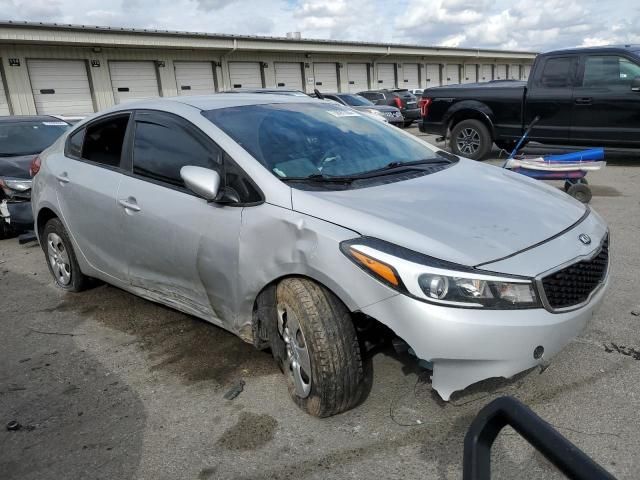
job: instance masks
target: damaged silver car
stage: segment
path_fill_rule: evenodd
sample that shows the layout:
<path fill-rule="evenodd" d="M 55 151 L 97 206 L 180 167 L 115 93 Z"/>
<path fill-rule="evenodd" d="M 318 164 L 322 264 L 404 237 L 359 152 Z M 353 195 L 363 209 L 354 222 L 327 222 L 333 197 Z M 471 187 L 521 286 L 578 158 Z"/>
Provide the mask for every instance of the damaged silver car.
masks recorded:
<path fill-rule="evenodd" d="M 508 171 L 453 156 L 409 134 L 340 106 L 305 97 L 237 93 L 150 100 L 120 105 L 80 123 L 41 156 L 41 169 L 34 179 L 32 199 L 38 235 L 54 280 L 63 290 L 80 291 L 97 278 L 145 298 L 168 305 L 227 329 L 261 349 L 270 348 L 286 375 L 292 399 L 311 415 L 328 416 L 350 409 L 364 399 L 366 379 L 359 335 L 361 321 L 382 324 L 405 341 L 418 357 L 433 364 L 433 387 L 445 401 L 453 392 L 490 377 L 507 377 L 546 362 L 583 329 L 604 295 L 608 277 L 609 230 L 599 215 L 555 188 Z"/>

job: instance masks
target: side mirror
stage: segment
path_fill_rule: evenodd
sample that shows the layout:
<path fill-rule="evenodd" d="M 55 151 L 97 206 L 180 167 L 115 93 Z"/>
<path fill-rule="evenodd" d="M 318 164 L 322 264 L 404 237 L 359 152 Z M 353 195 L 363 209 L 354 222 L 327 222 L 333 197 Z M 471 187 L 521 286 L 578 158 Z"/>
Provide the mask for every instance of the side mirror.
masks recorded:
<path fill-rule="evenodd" d="M 636 77 L 632 80 L 631 85 L 631 90 L 635 92 L 640 92 L 640 77 Z"/>
<path fill-rule="evenodd" d="M 180 171 L 180 175 L 186 186 L 190 190 L 208 201 L 212 201 L 215 200 L 219 192 L 221 180 L 219 173 L 213 170 L 195 166 L 183 166 Z"/>

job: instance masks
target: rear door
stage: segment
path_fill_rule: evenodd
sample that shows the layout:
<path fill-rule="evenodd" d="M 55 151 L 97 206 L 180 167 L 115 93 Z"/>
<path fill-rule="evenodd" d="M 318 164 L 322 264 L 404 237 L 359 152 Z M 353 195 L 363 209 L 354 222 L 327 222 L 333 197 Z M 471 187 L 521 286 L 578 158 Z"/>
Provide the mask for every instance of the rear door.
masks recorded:
<path fill-rule="evenodd" d="M 541 57 L 540 64 L 536 69 L 536 75 L 527 92 L 525 106 L 524 119 L 525 127 L 537 116 L 541 118 L 532 130 L 529 138 L 558 143 L 567 143 L 569 139 L 569 128 L 571 124 L 573 97 L 573 89 L 576 79 L 578 59 L 577 55 Z"/>
<path fill-rule="evenodd" d="M 129 101 L 151 98 L 160 96 L 158 78 L 155 63 L 152 61 L 109 61 L 109 67 L 115 103 L 118 104 Z"/>
<path fill-rule="evenodd" d="M 303 80 L 303 69 L 301 63 L 291 62 L 292 63 L 284 62 L 275 62 L 274 66 L 275 70 L 276 87 L 283 88 L 290 88 L 304 91 Z"/>
<path fill-rule="evenodd" d="M 214 67 L 212 62 L 199 62 L 175 61 L 174 66 L 178 95 L 206 95 L 216 93 L 216 84 L 214 76 Z"/>
<path fill-rule="evenodd" d="M 367 63 L 349 63 L 347 66 L 348 88 L 349 93 L 356 93 L 365 90 L 369 87 L 368 82 Z"/>
<path fill-rule="evenodd" d="M 85 60 L 30 60 L 26 62 L 37 113 L 51 115 L 86 115 L 95 112 Z"/>
<path fill-rule="evenodd" d="M 131 151 L 131 174 L 123 179 L 118 194 L 118 207 L 123 215 L 123 233 L 126 243 L 130 284 L 141 294 L 201 317 L 217 321 L 221 315 L 210 306 L 220 303 L 214 300 L 215 295 L 228 296 L 236 276 L 241 208 L 210 203 L 187 190 L 180 176 L 180 168 L 190 165 L 213 169 L 222 173 L 223 151 L 202 132 L 182 118 L 164 112 L 136 111 Z M 205 283 L 214 289 L 207 289 Z"/>
<path fill-rule="evenodd" d="M 229 62 L 228 65 L 231 84 L 232 88 L 264 88 L 261 67 L 259 62 Z"/>
<path fill-rule="evenodd" d="M 640 77 L 640 58 L 613 54 L 593 54 L 581 56 L 578 85 L 573 89 L 573 111 L 571 131 L 571 141 L 597 146 L 602 145 L 635 146 L 640 145 L 640 92 L 631 91 L 631 83 L 634 78 Z"/>
<path fill-rule="evenodd" d="M 126 112 L 102 117 L 92 122 L 69 137 L 64 155 L 50 156 L 48 162 L 56 181 L 57 194 L 64 222 L 81 253 L 94 268 L 120 282 L 125 282 L 127 277 L 127 259 L 124 254 L 124 241 L 121 235 L 122 212 L 117 205 L 117 194 L 120 183 L 125 176 L 122 166 L 124 140 L 128 132 L 130 113 Z"/>
<path fill-rule="evenodd" d="M 337 63 L 314 63 L 313 67 L 314 71 L 315 88 L 322 92 L 339 92 L 337 69 Z"/>

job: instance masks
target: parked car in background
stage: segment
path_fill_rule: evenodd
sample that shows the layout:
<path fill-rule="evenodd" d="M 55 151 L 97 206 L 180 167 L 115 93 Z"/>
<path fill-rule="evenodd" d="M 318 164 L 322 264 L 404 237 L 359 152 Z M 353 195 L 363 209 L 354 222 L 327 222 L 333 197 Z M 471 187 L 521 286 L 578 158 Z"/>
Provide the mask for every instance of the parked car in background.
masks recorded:
<path fill-rule="evenodd" d="M 452 151 L 467 158 L 480 159 L 486 156 L 494 143 L 500 148 L 510 151 L 535 117 L 541 117 L 528 136 L 528 140 L 549 144 L 640 148 L 640 45 L 621 46 L 579 48 L 547 52 L 536 57 L 527 83 L 519 81 L 497 81 L 480 84 L 455 85 L 426 89 L 420 101 L 422 119 L 419 123 L 420 131 L 449 137 Z"/>
<path fill-rule="evenodd" d="M 70 124 L 55 117 L 49 116 L 8 116 L 0 118 L 0 238 L 5 238 L 21 232 L 33 229 L 33 218 L 30 197 L 32 182 L 30 172 L 33 162 L 37 155 L 52 144 L 69 128 Z"/>
<path fill-rule="evenodd" d="M 321 93 L 324 98 L 333 100 L 343 105 L 349 106 L 354 109 L 360 111 L 376 116 L 380 116 L 385 119 L 389 123 L 396 126 L 404 126 L 404 118 L 398 108 L 396 107 L 385 105 L 377 105 L 366 98 L 357 94 L 339 93 Z"/>
<path fill-rule="evenodd" d="M 59 288 L 80 292 L 93 276 L 143 297 L 196 316 L 231 331 L 258 348 L 269 348 L 286 375 L 292 400 L 311 415 L 328 416 L 354 407 L 367 395 L 366 367 L 357 334 L 381 323 L 408 343 L 418 357 L 433 363 L 432 387 L 446 400 L 456 391 L 487 377 L 507 377 L 545 363 L 585 327 L 603 297 L 608 277 L 608 228 L 598 214 L 557 189 L 515 173 L 464 159 L 440 150 L 399 129 L 391 128 L 341 105 L 304 97 L 281 95 L 220 94 L 123 103 L 77 126 L 43 154 L 32 192 L 37 231 L 50 272 Z"/>
<path fill-rule="evenodd" d="M 373 103 L 377 105 L 389 105 L 397 107 L 403 115 L 404 121 L 404 126 L 407 127 L 420 118 L 420 110 L 418 107 L 416 97 L 406 89 L 383 89 L 379 90 L 374 90 L 359 92 L 358 95 L 365 97 Z"/>
<path fill-rule="evenodd" d="M 409 89 L 409 92 L 413 94 L 414 96 L 419 97 L 421 96 L 424 90 L 425 89 Z"/>

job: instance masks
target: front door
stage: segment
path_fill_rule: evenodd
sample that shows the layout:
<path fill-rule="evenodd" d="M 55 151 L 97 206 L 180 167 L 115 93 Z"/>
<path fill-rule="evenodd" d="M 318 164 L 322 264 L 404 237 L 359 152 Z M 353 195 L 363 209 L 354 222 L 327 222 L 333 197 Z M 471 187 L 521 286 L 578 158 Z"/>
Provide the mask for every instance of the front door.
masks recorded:
<path fill-rule="evenodd" d="M 578 61 L 578 55 L 549 56 L 542 59 L 542 65 L 536 68 L 536 78 L 527 92 L 524 116 L 524 124 L 525 128 L 537 115 L 540 119 L 532 130 L 529 139 L 552 143 L 568 143 L 572 115 L 573 93 Z"/>
<path fill-rule="evenodd" d="M 238 243 L 242 208 L 210 203 L 187 190 L 180 176 L 180 168 L 190 165 L 222 171 L 223 152 L 204 134 L 180 117 L 160 112 L 135 112 L 135 128 L 132 143 L 131 175 L 122 180 L 118 195 L 119 205 L 124 214 L 123 235 L 126 241 L 130 283 L 140 294 L 219 324 L 229 313 L 225 308 L 237 274 Z"/>
<path fill-rule="evenodd" d="M 632 91 L 631 84 L 634 78 L 640 77 L 640 61 L 632 57 L 616 55 L 583 55 L 581 63 L 582 79 L 573 91 L 573 120 L 571 130 L 571 142 L 575 143 L 595 145 L 636 146 L 640 145 L 640 92 Z"/>

